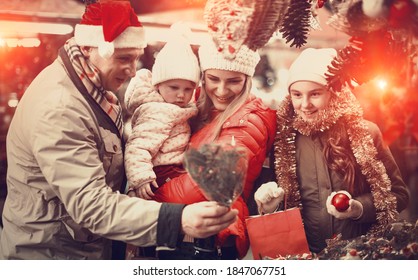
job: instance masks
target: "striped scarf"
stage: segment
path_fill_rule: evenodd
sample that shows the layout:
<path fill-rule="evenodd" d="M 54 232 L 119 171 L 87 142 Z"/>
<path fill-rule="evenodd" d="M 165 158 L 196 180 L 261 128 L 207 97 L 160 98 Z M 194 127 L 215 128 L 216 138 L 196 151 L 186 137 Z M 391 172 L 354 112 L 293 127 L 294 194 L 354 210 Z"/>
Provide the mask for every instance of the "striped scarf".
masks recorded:
<path fill-rule="evenodd" d="M 87 61 L 81 52 L 79 46 L 75 42 L 74 38 L 71 38 L 65 43 L 64 48 L 78 77 L 85 87 L 88 92 L 115 124 L 121 136 L 123 131 L 122 109 L 116 95 L 110 91 L 105 90 L 102 85 L 99 74 L 99 70 L 88 60 Z"/>

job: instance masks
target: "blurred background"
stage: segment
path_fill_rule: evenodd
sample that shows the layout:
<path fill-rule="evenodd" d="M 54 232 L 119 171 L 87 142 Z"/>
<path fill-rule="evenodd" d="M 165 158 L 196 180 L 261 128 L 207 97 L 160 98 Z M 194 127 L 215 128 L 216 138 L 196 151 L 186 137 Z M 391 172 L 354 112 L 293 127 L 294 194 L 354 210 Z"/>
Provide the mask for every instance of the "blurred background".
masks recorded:
<path fill-rule="evenodd" d="M 25 90 L 37 74 L 56 58 L 58 50 L 66 40 L 73 36 L 74 26 L 79 22 L 85 6 L 82 0 L 9 0 L 0 2 L 0 214 L 7 191 L 5 178 L 7 169 L 6 152 L 6 138 L 8 127 L 17 105 Z M 380 76 L 357 87 L 355 93 L 363 106 L 366 118 L 377 123 L 382 131 L 386 142 L 391 148 L 411 193 L 411 203 L 409 208 L 401 214 L 404 219 L 415 221 L 418 213 L 417 200 L 418 176 L 418 123 L 417 116 L 418 94 L 417 61 L 416 57 L 411 61 L 400 62 L 409 64 L 407 73 L 399 73 L 396 78 Z M 287 78 L 287 70 L 291 63 L 301 50 L 308 47 L 332 47 L 340 50 L 348 43 L 350 36 L 329 26 L 326 21 L 332 16 L 332 9 L 327 5 L 318 11 L 318 18 L 321 30 L 311 30 L 306 44 L 300 48 L 290 47 L 278 31 L 260 51 L 262 59 L 257 67 L 254 79 L 258 94 L 274 107 L 287 93 L 284 85 Z M 148 44 L 138 68 L 151 68 L 156 54 L 164 44 L 171 24 L 180 21 L 186 22 L 195 34 L 192 39 L 196 52 L 200 43 L 209 36 L 203 18 L 204 0 L 181 0 L 177 1 L 167 0 L 131 0 L 131 4 L 145 28 Z M 127 84 L 117 94 L 122 100 Z M 415 36 L 409 43 L 415 48 L 418 43 Z"/>

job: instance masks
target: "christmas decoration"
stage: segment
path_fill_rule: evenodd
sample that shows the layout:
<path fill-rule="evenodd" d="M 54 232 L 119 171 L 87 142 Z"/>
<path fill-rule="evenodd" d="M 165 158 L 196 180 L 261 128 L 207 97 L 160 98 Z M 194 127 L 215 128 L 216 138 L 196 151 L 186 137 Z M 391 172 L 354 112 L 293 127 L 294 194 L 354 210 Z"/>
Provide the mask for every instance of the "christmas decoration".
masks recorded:
<path fill-rule="evenodd" d="M 364 80 L 356 79 L 355 75 L 361 73 L 360 70 L 361 57 L 360 52 L 361 52 L 363 43 L 355 38 L 351 38 L 349 44 L 341 50 L 338 51 L 338 56 L 333 60 L 328 68 L 328 73 L 325 74 L 328 82 L 328 86 L 332 91 L 337 92 L 341 90 L 345 86 L 352 88 L 354 87 L 353 82 L 359 84 L 363 83 Z"/>
<path fill-rule="evenodd" d="M 289 1 L 280 1 L 274 0 L 266 1 L 260 0 L 256 2 L 254 13 L 252 14 L 249 31 L 246 39 L 244 42 L 250 49 L 255 50 L 264 46 L 269 40 L 274 32 L 276 31 L 283 20 L 285 12 L 287 11 Z"/>
<path fill-rule="evenodd" d="M 204 144 L 199 150 L 191 148 L 185 153 L 185 166 L 190 175 L 199 186 L 207 198 L 218 202 L 218 203 L 229 207 L 235 199 L 241 194 L 247 169 L 246 162 L 246 158 L 244 153 L 233 145 L 228 144 L 224 145 L 216 144 Z"/>
<path fill-rule="evenodd" d="M 256 50 L 266 44 L 281 23 L 288 6 L 289 0 L 271 0 L 267 1 L 263 0 L 208 0 L 205 6 L 204 13 L 204 18 L 208 27 L 208 31 L 211 35 L 219 50 L 227 58 L 234 58 L 240 47 L 244 44 L 252 50 Z"/>
<path fill-rule="evenodd" d="M 316 3 L 317 1 L 316 7 L 318 8 L 322 8 L 325 4 L 327 0 L 317 0 Z"/>
<path fill-rule="evenodd" d="M 371 192 L 376 210 L 377 222 L 370 230 L 370 233 L 377 232 L 395 220 L 397 216 L 396 207 L 396 199 L 390 191 L 390 182 L 383 164 L 376 156 L 377 152 L 370 134 L 362 118 L 362 110 L 360 105 L 352 93 L 348 88 L 344 88 L 338 95 L 334 93 L 330 101 L 329 108 L 320 113 L 315 122 L 307 122 L 295 114 L 289 95 L 285 99 L 277 109 L 277 131 L 274 148 L 275 163 L 275 169 L 278 183 L 285 191 L 287 198 L 287 203 L 288 207 L 302 207 L 299 187 L 296 174 L 296 159 L 295 155 L 296 151 L 295 143 L 296 131 L 304 135 L 310 136 L 320 131 L 328 130 L 331 126 L 336 124 L 342 118 L 346 122 L 348 130 L 347 131 L 350 141 L 350 146 L 357 162 L 371 188 Z"/>
<path fill-rule="evenodd" d="M 282 23 L 279 30 L 281 32 L 287 43 L 291 41 L 290 47 L 295 46 L 299 48 L 305 44 L 306 44 L 310 26 L 310 21 L 311 13 L 310 15 L 311 4 L 311 0 L 291 0 L 290 5 L 285 15 Z"/>
<path fill-rule="evenodd" d="M 348 209 L 349 207 L 349 202 L 351 198 L 351 195 L 348 193 L 344 191 L 339 191 L 333 196 L 331 202 L 334 207 L 335 205 L 336 210 L 340 212 L 342 212 Z"/>
<path fill-rule="evenodd" d="M 353 89 L 355 85 L 360 85 L 369 81 L 380 74 L 391 77 L 398 77 L 400 83 L 403 81 L 399 75 L 399 73 L 407 71 L 409 57 L 411 49 L 408 46 L 407 38 L 395 38 L 391 33 L 384 30 L 377 30 L 379 31 L 369 32 L 367 36 L 359 37 L 355 36 L 351 37 L 348 44 L 342 49 L 338 51 L 338 56 L 332 62 L 328 69 L 329 74 L 326 74 L 329 88 L 335 92 L 340 91 L 342 87 L 347 86 Z M 397 82 L 394 78 L 393 81 Z"/>
<path fill-rule="evenodd" d="M 404 221 L 398 221 L 390 224 L 378 232 L 364 235 L 348 240 L 343 240 L 339 234 L 334 238 L 327 241 L 327 246 L 324 250 L 317 254 L 313 253 L 310 254 L 282 256 L 276 260 L 418 260 L 418 220 L 415 224 Z"/>
<path fill-rule="evenodd" d="M 371 18 L 374 18 L 382 16 L 385 11 L 384 5 L 383 5 L 385 0 L 370 0 L 368 1 L 362 1 L 362 9 L 365 15 Z"/>
<path fill-rule="evenodd" d="M 412 38 L 418 36 L 418 11 L 417 4 L 410 0 L 372 1 L 346 0 L 344 1 L 331 1 L 330 3 L 333 14 L 327 22 L 330 26 L 351 36 L 348 45 L 340 51 L 329 70 L 328 82 L 331 90 L 338 91 L 344 86 L 353 87 L 369 81 L 380 74 L 398 78 L 391 82 L 404 83 L 405 79 L 409 79 L 408 73 L 411 73 L 412 61 L 417 54 L 416 47 Z"/>
<path fill-rule="evenodd" d="M 392 4 L 389 9 L 388 19 L 390 27 L 401 27 L 403 26 L 408 27 L 405 25 L 410 24 L 410 23 L 416 15 L 417 6 L 410 0 L 394 0 Z"/>
<path fill-rule="evenodd" d="M 346 259 L 383 260 L 381 259 L 394 260 L 414 260 L 418 259 L 418 221 L 414 224 L 402 221 L 390 224 L 380 231 L 373 234 L 368 234 L 349 240 L 342 240 L 340 235 L 333 239 L 327 241 L 327 248 L 314 257 L 318 259 L 332 259 L 330 260 Z"/>

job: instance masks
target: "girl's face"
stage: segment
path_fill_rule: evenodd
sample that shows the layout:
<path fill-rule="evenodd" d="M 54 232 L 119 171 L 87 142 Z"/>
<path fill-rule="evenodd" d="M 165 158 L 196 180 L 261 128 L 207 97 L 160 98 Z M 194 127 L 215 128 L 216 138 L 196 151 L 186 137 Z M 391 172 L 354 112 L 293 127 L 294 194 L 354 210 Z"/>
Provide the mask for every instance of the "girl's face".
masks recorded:
<path fill-rule="evenodd" d="M 328 105 L 331 95 L 331 94 L 324 85 L 309 81 L 297 81 L 291 85 L 289 90 L 293 106 L 297 115 L 301 116 L 305 121 L 311 121 L 316 119 L 318 115 L 318 111 L 324 109 Z"/>
<path fill-rule="evenodd" d="M 174 79 L 165 81 L 157 85 L 157 88 L 160 94 L 167 103 L 175 104 L 180 107 L 185 107 L 189 103 L 191 99 L 196 86 L 194 82 L 182 79 Z"/>
<path fill-rule="evenodd" d="M 137 65 L 140 57 L 144 52 L 144 49 L 134 48 L 115 48 L 113 55 L 109 58 L 104 58 L 99 55 L 97 48 L 93 48 L 83 47 L 83 53 L 98 69 L 103 88 L 110 91 L 116 92 L 129 78 L 135 77 Z"/>
<path fill-rule="evenodd" d="M 208 96 L 213 103 L 215 108 L 219 111 L 224 111 L 227 107 L 234 99 L 242 94 L 246 81 L 246 76 L 245 74 L 233 71 L 213 69 L 209 69 L 205 71 L 204 76 L 205 90 Z"/>

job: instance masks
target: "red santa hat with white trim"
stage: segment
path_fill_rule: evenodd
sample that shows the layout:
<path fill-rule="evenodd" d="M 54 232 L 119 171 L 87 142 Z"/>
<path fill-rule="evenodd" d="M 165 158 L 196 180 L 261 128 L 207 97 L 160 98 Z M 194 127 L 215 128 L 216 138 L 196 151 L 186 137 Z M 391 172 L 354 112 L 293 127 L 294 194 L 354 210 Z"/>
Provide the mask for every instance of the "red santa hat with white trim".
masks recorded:
<path fill-rule="evenodd" d="M 105 58 L 109 58 L 114 52 L 114 48 L 145 48 L 147 44 L 145 40 L 145 31 L 136 14 L 132 8 L 129 1 L 102 1 L 87 5 L 83 16 L 80 23 L 75 26 L 75 32 L 74 36 L 76 43 L 80 46 L 98 47 L 99 54 Z"/>

